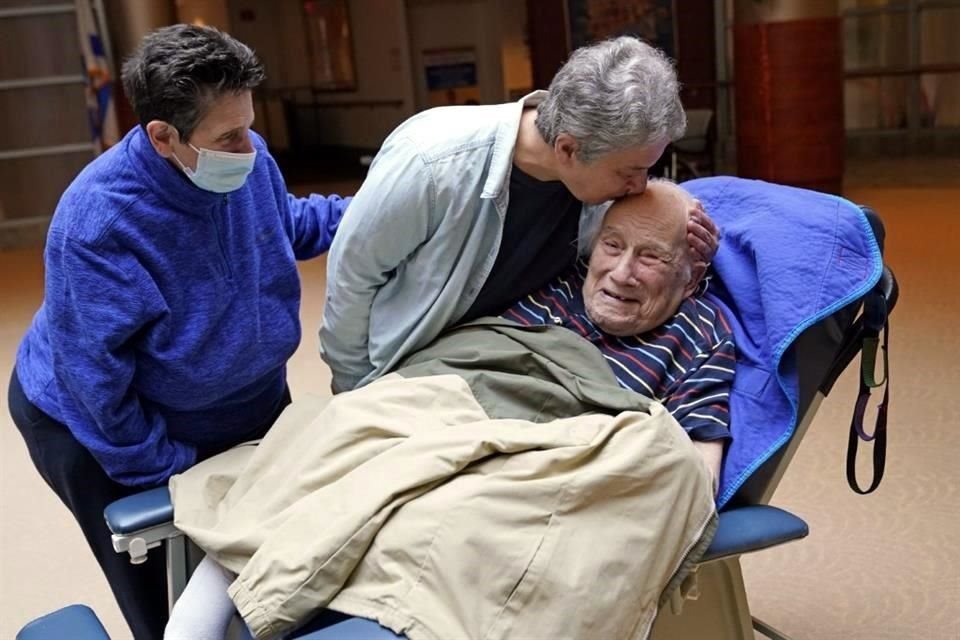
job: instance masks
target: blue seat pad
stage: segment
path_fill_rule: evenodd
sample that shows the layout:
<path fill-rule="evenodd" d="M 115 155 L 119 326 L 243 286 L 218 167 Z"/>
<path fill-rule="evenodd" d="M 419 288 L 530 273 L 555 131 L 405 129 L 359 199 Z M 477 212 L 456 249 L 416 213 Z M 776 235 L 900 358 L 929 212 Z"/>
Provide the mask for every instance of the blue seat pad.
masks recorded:
<path fill-rule="evenodd" d="M 104 515 L 108 526 L 114 534 L 127 534 L 154 526 L 167 523 L 173 521 L 173 507 L 168 488 L 164 486 L 149 490 L 122 498 L 112 503 L 105 508 Z"/>
<path fill-rule="evenodd" d="M 76 640 L 111 640 L 94 612 L 87 605 L 75 604 L 60 609 L 35 620 L 24 626 L 16 636 L 16 640 L 61 640 L 65 639 Z"/>
<path fill-rule="evenodd" d="M 751 505 L 731 509 L 721 512 L 717 532 L 703 558 L 703 562 L 759 550 L 804 537 L 810 532 L 807 524 L 800 518 L 782 509 L 767 505 Z"/>

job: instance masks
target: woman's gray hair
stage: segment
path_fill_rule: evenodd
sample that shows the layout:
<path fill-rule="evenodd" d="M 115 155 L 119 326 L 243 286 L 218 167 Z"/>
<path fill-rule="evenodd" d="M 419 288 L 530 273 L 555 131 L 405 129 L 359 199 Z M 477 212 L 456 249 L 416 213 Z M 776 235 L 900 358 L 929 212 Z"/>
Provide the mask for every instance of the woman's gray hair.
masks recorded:
<path fill-rule="evenodd" d="M 144 126 L 152 120 L 162 120 L 175 127 L 186 143 L 213 101 L 227 93 L 239 93 L 257 87 L 265 77 L 263 67 L 252 50 L 241 42 L 214 28 L 180 24 L 159 29 L 146 36 L 137 49 L 123 64 L 122 79 L 124 90 L 139 121 Z"/>
<path fill-rule="evenodd" d="M 577 49 L 552 80 L 546 98 L 538 107 L 536 125 L 545 141 L 552 146 L 561 132 L 569 135 L 579 144 L 578 155 L 581 161 L 588 162 L 601 155 L 629 147 L 642 146 L 661 140 L 675 140 L 684 134 L 686 119 L 679 96 L 679 84 L 673 64 L 664 53 L 632 36 L 622 36 Z"/>

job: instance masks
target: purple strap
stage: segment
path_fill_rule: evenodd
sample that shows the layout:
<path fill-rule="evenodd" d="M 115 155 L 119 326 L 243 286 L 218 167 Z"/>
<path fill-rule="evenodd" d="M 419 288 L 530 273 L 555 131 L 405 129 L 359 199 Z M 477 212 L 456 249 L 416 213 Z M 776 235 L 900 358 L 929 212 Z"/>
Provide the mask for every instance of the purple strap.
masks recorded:
<path fill-rule="evenodd" d="M 873 434 L 867 434 L 862 427 L 867 404 L 871 394 L 871 387 L 866 380 L 873 380 L 873 371 L 868 372 L 864 370 L 867 364 L 876 359 L 861 353 L 860 390 L 850 428 L 846 466 L 848 484 L 854 492 L 863 495 L 871 493 L 879 486 L 884 472 L 887 436 L 887 419 L 889 399 L 889 372 L 887 364 L 889 325 L 883 327 L 883 341 L 881 346 L 885 371 L 884 390 L 883 397 L 879 405 Z M 856 475 L 856 462 L 859 440 L 866 442 L 873 442 L 873 480 L 866 490 L 860 488 Z"/>

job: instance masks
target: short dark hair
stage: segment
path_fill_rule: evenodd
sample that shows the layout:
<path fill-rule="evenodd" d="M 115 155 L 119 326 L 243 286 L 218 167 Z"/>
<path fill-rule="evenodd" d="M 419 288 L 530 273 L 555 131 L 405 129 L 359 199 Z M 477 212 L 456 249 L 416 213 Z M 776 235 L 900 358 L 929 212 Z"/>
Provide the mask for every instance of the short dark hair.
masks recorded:
<path fill-rule="evenodd" d="M 137 49 L 123 64 L 122 73 L 123 88 L 142 126 L 153 120 L 163 120 L 176 128 L 183 141 L 187 141 L 213 101 L 227 93 L 239 93 L 257 87 L 265 78 L 263 66 L 249 47 L 215 28 L 180 24 L 156 30 L 145 37 Z"/>

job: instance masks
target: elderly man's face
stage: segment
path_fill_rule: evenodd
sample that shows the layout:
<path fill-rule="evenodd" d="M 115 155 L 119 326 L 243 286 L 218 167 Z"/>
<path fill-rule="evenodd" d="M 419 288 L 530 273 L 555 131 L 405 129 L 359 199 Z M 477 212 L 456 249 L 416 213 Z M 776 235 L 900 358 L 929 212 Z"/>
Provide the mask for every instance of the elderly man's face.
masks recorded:
<path fill-rule="evenodd" d="M 665 183 L 653 183 L 645 194 L 626 198 L 614 204 L 608 212 L 593 249 L 583 291 L 587 314 L 596 325 L 611 335 L 622 336 L 642 334 L 662 324 L 675 314 L 682 300 L 695 290 L 696 282 L 693 278 L 686 240 L 687 211 L 691 202 L 678 187 Z"/>

